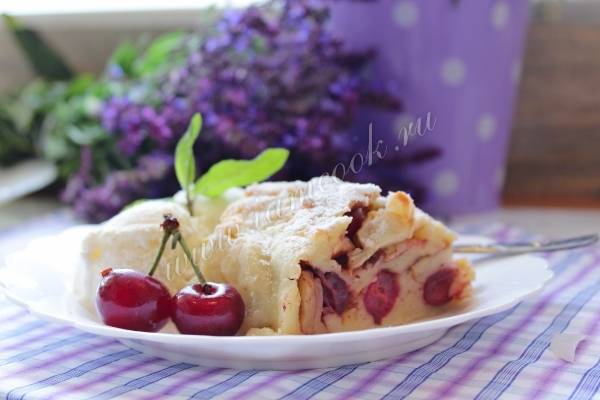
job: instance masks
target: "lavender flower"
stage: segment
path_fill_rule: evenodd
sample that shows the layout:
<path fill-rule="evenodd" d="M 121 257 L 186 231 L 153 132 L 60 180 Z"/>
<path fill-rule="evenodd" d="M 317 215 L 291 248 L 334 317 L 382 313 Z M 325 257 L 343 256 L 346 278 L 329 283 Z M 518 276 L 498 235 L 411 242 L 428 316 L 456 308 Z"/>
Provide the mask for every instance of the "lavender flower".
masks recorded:
<path fill-rule="evenodd" d="M 126 98 L 112 97 L 105 105 L 102 111 L 101 120 L 103 127 L 110 133 L 119 133 L 118 147 L 125 155 L 130 156 L 138 154 L 144 142 L 148 142 L 152 148 L 169 149 L 174 141 L 174 135 L 166 119 L 155 111 L 151 106 L 135 104 Z"/>
<path fill-rule="evenodd" d="M 291 178 L 305 178 L 328 171 L 337 161 L 349 158 L 354 151 L 348 132 L 355 119 L 359 105 L 366 103 L 380 109 L 399 111 L 399 101 L 387 92 L 371 90 L 361 78 L 361 70 L 373 56 L 373 52 L 347 52 L 340 41 L 327 30 L 328 9 L 314 1 L 284 1 L 282 10 L 274 17 L 257 8 L 252 7 L 243 12 L 228 13 L 219 23 L 217 33 L 192 54 L 183 68 L 170 76 L 162 89 L 167 95 L 166 106 L 177 100 L 188 107 L 188 111 L 178 114 L 188 117 L 195 112 L 203 113 L 205 123 L 204 138 L 211 146 L 242 157 L 252 157 L 269 146 L 285 146 L 292 151 L 290 166 L 310 166 L 303 174 L 287 174 Z"/>
<path fill-rule="evenodd" d="M 111 97 L 104 105 L 101 115 L 102 126 L 115 138 L 119 150 L 132 160 L 140 159 L 133 170 L 115 172 L 95 188 L 74 178 L 74 186 L 84 186 L 72 200 L 78 213 L 97 221 L 114 215 L 127 203 L 139 197 L 148 197 L 148 187 L 164 180 L 171 165 L 165 160 L 152 166 L 143 160 L 149 151 L 171 152 L 193 114 L 199 112 L 203 115 L 204 125 L 197 148 L 200 172 L 222 158 L 251 158 L 267 147 L 282 146 L 291 150 L 291 157 L 285 170 L 277 175 L 277 179 L 305 179 L 331 171 L 337 162 L 347 163 L 356 151 L 356 142 L 349 134 L 361 105 L 368 105 L 377 110 L 397 112 L 401 107 L 396 97 L 385 90 L 376 90 L 363 79 L 364 68 L 375 55 L 372 51 L 350 52 L 326 28 L 330 12 L 321 2 L 306 0 L 288 0 L 272 3 L 266 9 L 254 7 L 225 14 L 219 22 L 215 33 L 198 46 L 192 47 L 183 66 L 158 77 L 159 89 L 148 98 L 133 95 L 145 90 L 132 88 L 126 96 Z M 390 177 L 369 171 L 375 182 L 382 183 L 389 179 L 397 181 L 398 177 Z M 156 197 L 172 194 L 160 185 Z"/>
<path fill-rule="evenodd" d="M 156 198 L 172 192 L 175 188 L 173 182 L 172 164 L 173 160 L 169 154 L 153 153 L 140 158 L 136 167 L 132 170 L 118 171 L 111 173 L 103 183 L 97 186 L 89 187 L 83 184 L 78 189 L 71 200 L 75 205 L 74 210 L 76 214 L 92 222 L 101 222 L 111 217 L 117 213 L 126 205 L 139 198 Z M 72 179 L 70 186 L 75 182 L 82 183 Z M 65 194 L 70 193 L 68 188 Z"/>

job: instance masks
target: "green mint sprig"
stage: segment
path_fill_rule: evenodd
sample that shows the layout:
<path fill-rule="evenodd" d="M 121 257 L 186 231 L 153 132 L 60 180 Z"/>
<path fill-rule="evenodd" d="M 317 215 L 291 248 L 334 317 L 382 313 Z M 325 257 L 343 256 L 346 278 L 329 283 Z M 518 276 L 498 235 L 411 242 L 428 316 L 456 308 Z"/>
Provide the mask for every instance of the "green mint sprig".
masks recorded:
<path fill-rule="evenodd" d="M 265 150 L 251 160 L 224 160 L 215 164 L 203 175 L 197 180 L 194 186 L 194 193 L 204 195 L 208 197 L 215 197 L 220 195 L 228 189 L 232 187 L 237 187 L 246 186 L 250 184 L 263 181 L 269 178 L 284 166 L 289 154 L 289 150 L 282 148 L 271 148 Z"/>
<path fill-rule="evenodd" d="M 192 198 L 193 198 L 192 187 L 196 174 L 196 165 L 193 147 L 199 135 L 202 124 L 202 117 L 197 113 L 192 118 L 186 131 L 177 144 L 175 151 L 175 160 L 174 164 L 176 177 L 181 187 L 184 191 L 186 196 L 186 204 L 191 215 L 193 215 Z"/>
<path fill-rule="evenodd" d="M 175 153 L 175 170 L 177 178 L 186 195 L 186 201 L 189 212 L 193 216 L 193 195 L 203 195 L 209 197 L 218 197 L 228 189 L 234 187 L 241 187 L 266 180 L 272 176 L 284 166 L 289 156 L 289 151 L 284 148 L 271 148 L 265 150 L 251 160 L 223 160 L 213 165 L 207 172 L 194 182 L 196 173 L 196 162 L 193 150 L 193 146 L 199 135 L 201 129 L 202 121 L 200 114 L 195 114 L 192 119 L 188 128 L 177 145 Z"/>

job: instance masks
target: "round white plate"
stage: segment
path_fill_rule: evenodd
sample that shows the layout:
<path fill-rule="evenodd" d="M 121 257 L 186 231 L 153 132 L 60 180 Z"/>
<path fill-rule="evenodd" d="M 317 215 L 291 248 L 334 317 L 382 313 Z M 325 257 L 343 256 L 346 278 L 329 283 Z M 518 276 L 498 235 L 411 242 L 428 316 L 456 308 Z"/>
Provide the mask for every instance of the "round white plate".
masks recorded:
<path fill-rule="evenodd" d="M 5 266 L 0 269 L 0 285 L 8 298 L 43 319 L 65 324 L 99 335 L 113 337 L 127 345 L 148 354 L 179 362 L 187 362 L 213 367 L 248 369 L 301 369 L 331 367 L 390 358 L 421 348 L 439 339 L 452 326 L 502 311 L 539 292 L 552 276 L 545 259 L 527 255 L 508 258 L 474 259 L 477 274 L 472 301 L 468 304 L 436 318 L 395 327 L 387 327 L 353 332 L 312 335 L 233 337 L 190 336 L 173 333 L 173 326 L 167 326 L 161 333 L 148 333 L 124 330 L 103 325 L 96 315 L 92 315 L 76 304 L 72 291 L 75 269 L 83 267 L 79 250 L 82 237 L 93 227 L 87 226 L 70 229 L 58 235 L 35 240 L 25 249 L 7 257 Z M 462 240 L 475 241 L 488 239 L 477 237 L 463 237 Z"/>

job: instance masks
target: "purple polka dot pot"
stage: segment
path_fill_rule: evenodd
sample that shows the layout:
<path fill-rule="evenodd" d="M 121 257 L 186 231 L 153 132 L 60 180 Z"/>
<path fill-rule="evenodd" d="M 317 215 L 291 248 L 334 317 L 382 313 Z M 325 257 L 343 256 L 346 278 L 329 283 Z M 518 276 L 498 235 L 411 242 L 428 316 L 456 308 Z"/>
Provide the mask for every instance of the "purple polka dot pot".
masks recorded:
<path fill-rule="evenodd" d="M 408 169 L 404 173 L 427 186 L 427 193 L 422 207 L 440 217 L 489 210 L 498 206 L 503 182 L 507 149 L 529 14 L 529 2 L 524 0 L 376 0 L 372 1 L 332 1 L 332 29 L 354 48 L 376 48 L 377 58 L 370 72 L 374 84 L 384 84 L 400 94 L 404 105 L 403 113 L 393 115 L 362 109 L 358 130 L 368 132 L 370 122 L 374 136 L 388 143 L 389 151 L 413 151 L 434 146 L 442 150 L 442 155 L 434 160 Z M 424 129 L 425 121 L 429 116 L 431 130 Z"/>

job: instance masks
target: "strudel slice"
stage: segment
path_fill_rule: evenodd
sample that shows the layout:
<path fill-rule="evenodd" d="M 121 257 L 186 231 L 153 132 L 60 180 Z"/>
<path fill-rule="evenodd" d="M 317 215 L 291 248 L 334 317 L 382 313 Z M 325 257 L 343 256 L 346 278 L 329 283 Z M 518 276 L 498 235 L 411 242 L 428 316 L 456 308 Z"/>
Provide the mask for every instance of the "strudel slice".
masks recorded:
<path fill-rule="evenodd" d="M 221 222 L 202 247 L 200 264 L 208 280 L 226 282 L 237 288 L 243 296 L 247 312 L 241 332 L 248 334 L 309 334 L 346 331 L 401 324 L 438 314 L 451 305 L 468 297 L 474 273 L 467 260 L 453 260 L 451 245 L 455 237 L 446 227 L 415 207 L 411 198 L 405 192 L 392 192 L 386 197 L 381 196 L 379 187 L 371 184 L 352 184 L 329 177 L 320 177 L 307 182 L 280 182 L 257 184 L 246 189 L 244 197 L 230 205 L 221 217 Z"/>

